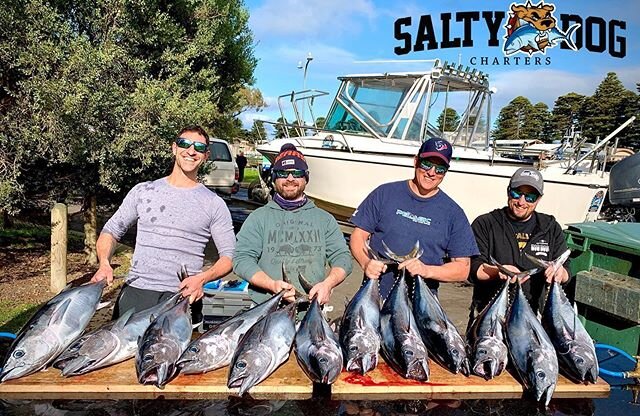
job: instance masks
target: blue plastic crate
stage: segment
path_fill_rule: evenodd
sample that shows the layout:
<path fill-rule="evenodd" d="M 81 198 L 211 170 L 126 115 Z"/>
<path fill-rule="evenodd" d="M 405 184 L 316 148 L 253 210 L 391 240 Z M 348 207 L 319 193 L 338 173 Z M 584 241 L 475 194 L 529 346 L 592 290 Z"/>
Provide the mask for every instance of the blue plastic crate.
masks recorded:
<path fill-rule="evenodd" d="M 217 280 L 206 283 L 203 287 L 203 289 L 207 290 L 217 290 L 219 289 L 221 284 L 221 280 Z"/>
<path fill-rule="evenodd" d="M 237 292 L 247 292 L 248 290 L 248 282 L 244 280 L 238 280 L 234 281 L 228 281 L 224 286 L 222 290 L 224 291 Z"/>

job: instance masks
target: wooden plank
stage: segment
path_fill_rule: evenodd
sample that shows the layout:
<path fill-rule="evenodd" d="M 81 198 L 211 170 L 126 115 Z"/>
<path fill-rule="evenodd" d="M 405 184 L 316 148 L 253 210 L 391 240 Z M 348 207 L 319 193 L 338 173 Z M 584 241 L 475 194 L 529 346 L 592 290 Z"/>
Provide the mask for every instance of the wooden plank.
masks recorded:
<path fill-rule="evenodd" d="M 134 359 L 128 361 L 80 376 L 65 378 L 60 375 L 60 371 L 52 368 L 32 375 L 0 384 L 0 397 L 6 399 L 153 399 L 162 397 L 168 399 L 225 399 L 230 395 L 237 395 L 237 389 L 230 390 L 226 387 L 228 372 L 228 367 L 201 375 L 180 375 L 162 389 L 152 386 L 142 385 L 137 382 Z M 300 368 L 293 354 L 289 360 L 268 378 L 250 390 L 249 394 L 255 399 L 264 399 L 303 400 L 312 397 L 312 383 Z"/>
<path fill-rule="evenodd" d="M 460 374 L 455 375 L 430 360 L 430 381 L 426 383 L 405 379 L 399 375 L 380 358 L 378 368 L 362 376 L 358 374 L 343 372 L 333 385 L 331 399 L 336 400 L 392 400 L 401 399 L 408 400 L 431 399 L 509 399 L 522 397 L 523 390 L 521 385 L 512 374 L 505 372 L 495 379 L 486 381 L 482 378 L 475 376 L 466 377 Z M 561 375 L 554 393 L 553 398 L 601 398 L 608 397 L 610 389 L 608 384 L 600 378 L 595 384 L 584 385 L 573 383 Z"/>

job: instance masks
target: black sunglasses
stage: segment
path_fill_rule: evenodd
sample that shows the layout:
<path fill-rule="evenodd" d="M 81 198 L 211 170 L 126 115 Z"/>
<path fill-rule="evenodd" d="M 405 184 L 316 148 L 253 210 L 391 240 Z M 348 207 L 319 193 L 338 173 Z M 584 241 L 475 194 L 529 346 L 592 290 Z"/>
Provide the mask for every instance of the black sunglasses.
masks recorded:
<path fill-rule="evenodd" d="M 180 137 L 176 139 L 175 143 L 176 143 L 178 147 L 185 149 L 187 149 L 193 145 L 196 152 L 202 153 L 206 153 L 208 149 L 208 147 L 206 143 L 204 143 L 196 141 L 192 141 L 185 138 Z"/>
<path fill-rule="evenodd" d="M 289 174 L 290 174 L 295 178 L 302 178 L 306 176 L 306 171 L 304 170 L 297 169 L 294 169 L 290 170 L 275 170 L 274 173 L 275 177 L 281 179 L 288 178 Z"/>
<path fill-rule="evenodd" d="M 420 159 L 419 162 L 419 166 L 426 171 L 429 171 L 432 167 L 435 168 L 435 173 L 438 175 L 443 175 L 447 172 L 448 168 L 446 166 L 440 165 L 437 164 L 432 162 L 427 159 Z"/>
<path fill-rule="evenodd" d="M 535 203 L 538 199 L 541 196 L 535 192 L 531 193 L 527 193 L 513 189 L 509 188 L 508 192 L 511 199 L 520 199 L 521 195 L 525 197 L 525 201 L 529 203 Z"/>

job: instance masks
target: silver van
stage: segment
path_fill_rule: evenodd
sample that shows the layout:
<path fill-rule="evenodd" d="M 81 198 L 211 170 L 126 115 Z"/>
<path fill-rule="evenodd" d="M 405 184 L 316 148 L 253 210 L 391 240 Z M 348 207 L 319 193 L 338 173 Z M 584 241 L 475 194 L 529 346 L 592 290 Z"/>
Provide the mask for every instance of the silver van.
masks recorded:
<path fill-rule="evenodd" d="M 236 165 L 234 155 L 233 157 L 231 146 L 226 141 L 211 137 L 209 147 L 210 153 L 209 160 L 211 168 L 208 174 L 204 175 L 203 180 L 204 185 L 209 188 L 214 190 L 218 193 L 230 195 L 238 192 L 239 186 L 238 180 L 239 178 L 239 171 Z"/>

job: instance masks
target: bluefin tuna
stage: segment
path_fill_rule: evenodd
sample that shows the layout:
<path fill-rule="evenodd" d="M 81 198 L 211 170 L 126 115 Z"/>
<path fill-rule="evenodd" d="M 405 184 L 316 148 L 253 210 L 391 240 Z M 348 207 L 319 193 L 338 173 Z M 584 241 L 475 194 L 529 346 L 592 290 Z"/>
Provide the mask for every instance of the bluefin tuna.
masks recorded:
<path fill-rule="evenodd" d="M 332 384 L 342 371 L 343 361 L 342 351 L 337 337 L 324 318 L 316 298 L 314 298 L 300 325 L 295 337 L 295 352 L 297 360 L 303 370 L 313 382 L 325 384 Z"/>
<path fill-rule="evenodd" d="M 262 318 L 274 312 L 282 299 L 284 291 L 282 291 L 266 301 L 238 315 L 232 317 L 207 331 L 199 338 L 191 342 L 176 364 L 180 367 L 180 372 L 184 374 L 197 374 L 211 371 L 229 365 L 240 340 L 242 336 Z"/>
<path fill-rule="evenodd" d="M 177 304 L 167 311 L 157 316 L 145 331 L 139 342 L 139 346 L 136 356 L 136 370 L 139 384 L 152 384 L 162 389 L 179 371 L 176 363 L 190 342 L 193 331 L 189 306 L 188 298 L 184 298 Z"/>
<path fill-rule="evenodd" d="M 508 296 L 509 280 L 505 280 L 502 288 L 492 300 L 487 304 L 470 325 L 467 334 L 467 338 L 471 356 L 471 367 L 473 373 L 488 380 L 501 374 L 508 362 L 508 351 L 505 338 L 505 326 L 508 303 Z"/>
<path fill-rule="evenodd" d="M 522 290 L 520 282 L 518 280 L 515 296 L 507 317 L 507 342 L 511 359 L 524 386 L 525 390 L 531 393 L 539 401 L 543 401 L 547 406 L 557 385 L 558 371 L 558 363 L 554 347 L 548 336 L 534 314 Z"/>
<path fill-rule="evenodd" d="M 560 31 L 556 26 L 550 29 L 548 33 L 548 39 L 549 43 L 555 45 L 556 42 L 561 41 L 565 42 L 569 48 L 575 51 L 578 49 L 572 39 L 573 34 L 580 26 L 580 24 L 574 24 L 565 32 Z"/>
<path fill-rule="evenodd" d="M 534 50 L 539 51 L 538 41 L 541 36 L 541 32 L 534 26 L 530 24 L 523 24 L 513 31 L 506 41 L 503 50 L 506 55 L 509 55 L 517 52 L 523 48 L 529 47 Z"/>
<path fill-rule="evenodd" d="M 0 382 L 2 382 L 31 374 L 44 368 L 69 346 L 83 332 L 96 311 L 106 280 L 64 290 L 41 307 L 19 332 L 9 349 L 0 374 Z"/>
<path fill-rule="evenodd" d="M 173 307 L 182 295 L 176 294 L 162 303 L 135 313 L 131 310 L 124 314 L 117 320 L 108 323 L 97 329 L 82 336 L 67 348 L 55 361 L 53 366 L 61 370 L 63 376 L 74 376 L 84 374 L 94 370 L 118 363 L 134 357 L 138 348 L 138 341 L 150 324 L 152 316 L 158 316 Z"/>
<path fill-rule="evenodd" d="M 241 396 L 250 389 L 261 382 L 269 376 L 281 365 L 286 362 L 289 357 L 295 335 L 295 328 L 294 317 L 296 309 L 296 303 L 292 303 L 284 308 L 267 315 L 257 322 L 242 338 L 233 356 L 227 384 L 228 388 L 239 388 L 238 395 Z"/>
<path fill-rule="evenodd" d="M 409 299 L 404 270 L 401 276 L 397 280 L 382 308 L 380 318 L 381 332 L 382 336 L 381 351 L 384 358 L 393 369 L 405 378 L 428 382 L 429 376 L 429 369 L 427 348 L 419 333 Z"/>
<path fill-rule="evenodd" d="M 587 384 L 596 382 L 598 377 L 599 369 L 594 343 L 592 339 L 585 329 L 559 283 L 553 282 L 549 291 L 542 316 L 542 324 L 550 338 L 555 348 L 561 369 L 570 379 Z"/>
<path fill-rule="evenodd" d="M 431 291 L 422 277 L 415 275 L 415 284 L 413 306 L 413 313 L 416 318 L 417 326 L 422 339 L 431 357 L 441 365 L 455 374 L 460 372 L 466 376 L 470 374 L 469 362 L 466 352 L 466 344 L 462 337 L 443 309 L 438 300 Z"/>
<path fill-rule="evenodd" d="M 346 370 L 358 372 L 363 375 L 377 366 L 380 347 L 380 297 L 378 281 L 373 279 L 368 279 L 355 294 L 346 307 L 339 328 L 339 338 L 343 351 Z"/>

